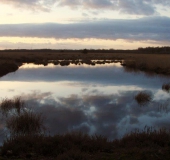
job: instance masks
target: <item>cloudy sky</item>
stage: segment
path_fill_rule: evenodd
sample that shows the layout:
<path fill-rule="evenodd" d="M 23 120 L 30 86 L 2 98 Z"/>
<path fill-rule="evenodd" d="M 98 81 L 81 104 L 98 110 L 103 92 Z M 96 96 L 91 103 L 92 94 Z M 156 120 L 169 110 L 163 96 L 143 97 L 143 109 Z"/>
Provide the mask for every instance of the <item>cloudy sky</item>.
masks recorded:
<path fill-rule="evenodd" d="M 85 48 L 102 49 L 132 49 L 140 47 L 155 46 L 165 46 L 170 45 L 170 0 L 0 0 L 0 49 L 35 49 L 39 48 L 62 49 L 81 49 Z"/>

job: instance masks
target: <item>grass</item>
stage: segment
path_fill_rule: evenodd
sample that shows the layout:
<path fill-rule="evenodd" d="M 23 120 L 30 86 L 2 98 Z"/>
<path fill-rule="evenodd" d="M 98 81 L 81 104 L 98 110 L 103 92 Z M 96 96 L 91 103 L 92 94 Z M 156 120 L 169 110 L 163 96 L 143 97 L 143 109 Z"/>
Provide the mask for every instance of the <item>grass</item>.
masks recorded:
<path fill-rule="evenodd" d="M 25 135 L 30 135 L 41 134 L 44 129 L 43 122 L 44 119 L 42 115 L 34 112 L 28 108 L 25 108 L 25 104 L 23 100 L 19 97 L 15 97 L 14 99 L 2 99 L 1 103 L 0 104 L 0 110 L 2 114 L 6 116 L 6 126 L 9 131 L 11 138 L 12 136 Z"/>
<path fill-rule="evenodd" d="M 139 105 L 143 106 L 150 102 L 151 102 L 152 98 L 152 95 L 151 94 L 146 92 L 147 91 L 142 91 L 138 93 L 135 97 L 135 99 Z"/>
<path fill-rule="evenodd" d="M 16 97 L 13 99 L 9 99 L 5 98 L 7 99 L 2 99 L 0 105 L 0 109 L 3 114 L 3 115 L 7 115 L 9 112 L 10 111 L 13 109 L 13 111 L 17 112 L 19 115 L 24 106 L 24 101 L 22 101 L 20 97 Z"/>
<path fill-rule="evenodd" d="M 90 136 L 79 132 L 77 133 L 69 133 L 62 135 L 49 136 L 41 135 L 34 135 L 18 136 L 7 139 L 4 143 L 1 149 L 1 156 L 11 158 L 22 158 L 45 159 L 51 158 L 59 160 L 62 159 L 62 160 L 73 159 L 77 160 L 96 159 L 96 160 L 101 159 L 120 159 L 125 160 L 129 159 L 134 160 L 143 159 L 143 158 L 152 160 L 159 159 L 165 159 L 165 160 L 170 158 L 170 133 L 164 129 L 156 130 L 151 129 L 153 128 L 148 128 L 141 131 L 137 130 L 126 135 L 122 139 L 112 140 L 114 141 L 109 141 L 105 138 L 101 136 Z"/>
<path fill-rule="evenodd" d="M 71 63 L 78 64 L 82 61 L 84 62 L 82 63 L 90 64 L 94 65 L 98 63 L 91 62 L 91 60 L 101 60 L 105 63 L 106 60 L 110 60 L 113 62 L 121 62 L 122 65 L 126 68 L 142 71 L 165 75 L 170 75 L 170 54 L 166 53 L 156 54 L 158 53 L 153 53 L 148 50 L 147 52 L 145 51 L 136 52 L 135 50 L 128 51 L 100 50 L 88 50 L 88 54 L 84 54 L 82 50 L 64 50 L 64 53 L 59 50 L 7 50 L 3 50 L 5 51 L 0 51 L 0 60 L 1 58 L 0 65 L 1 67 L 0 76 L 2 76 L 10 72 L 18 70 L 18 66 L 19 66 L 23 63 L 29 63 L 42 64 L 46 65 L 52 60 L 54 60 L 54 63 L 58 64 L 60 59 L 61 60 L 66 61 L 61 63 L 61 65 L 69 65 L 71 59 Z"/>
<path fill-rule="evenodd" d="M 107 138 L 100 135 L 95 135 L 91 136 L 80 132 L 75 132 L 63 134 L 53 135 L 55 136 L 48 135 L 43 132 L 43 118 L 41 114 L 34 113 L 33 111 L 24 108 L 24 102 L 20 98 L 16 98 L 12 100 L 7 99 L 3 100 L 0 105 L 3 109 L 3 111 L 5 107 L 9 108 L 6 111 L 11 113 L 7 115 L 6 125 L 9 130 L 9 136 L 5 139 L 1 148 L 0 149 L 0 159 L 41 159 L 72 160 L 110 160 L 114 159 L 131 160 L 135 160 L 146 159 L 150 160 L 165 159 L 170 159 L 170 132 L 165 129 L 156 130 L 150 127 L 146 127 L 142 130 L 136 130 L 132 132 L 127 134 L 123 137 L 121 139 L 109 140 Z M 139 92 L 138 96 L 144 95 L 145 99 L 146 93 Z M 19 113 L 16 106 L 21 106 Z M 12 111 L 16 109 L 16 111 Z"/>
<path fill-rule="evenodd" d="M 22 111 L 20 114 L 9 116 L 11 117 L 7 119 L 6 126 L 10 131 L 10 133 L 12 136 L 15 135 L 21 135 L 40 134 L 43 130 L 43 118 L 41 114 L 34 113 L 33 111 L 29 111 L 25 110 L 26 111 Z"/>

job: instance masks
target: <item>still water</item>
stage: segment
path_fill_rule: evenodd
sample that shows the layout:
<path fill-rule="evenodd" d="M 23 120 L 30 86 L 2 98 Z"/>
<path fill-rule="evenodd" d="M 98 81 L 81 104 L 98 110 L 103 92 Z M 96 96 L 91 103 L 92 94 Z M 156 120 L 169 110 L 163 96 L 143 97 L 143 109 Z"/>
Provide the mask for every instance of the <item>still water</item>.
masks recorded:
<path fill-rule="evenodd" d="M 169 82 L 170 78 L 157 76 L 150 76 L 143 73 L 126 72 L 122 66 L 118 63 L 111 63 L 113 64 L 94 65 L 96 66 L 84 65 L 76 65 L 72 64 L 68 66 L 62 66 L 49 64 L 48 66 L 29 64 L 22 65 L 18 71 L 17 71 L 0 78 L 0 90 L 1 98 L 11 98 L 18 96 L 25 100 L 27 105 L 36 111 L 42 113 L 45 117 L 45 125 L 49 133 L 52 134 L 64 133 L 70 131 L 81 131 L 90 134 L 100 134 L 109 138 L 110 139 L 121 138 L 124 134 L 136 129 L 134 128 L 142 129 L 146 126 L 151 126 L 156 129 L 164 127 L 170 129 L 170 94 L 162 90 L 162 85 Z M 145 106 L 138 105 L 134 98 L 139 91 L 146 91 L 151 93 L 153 97 L 152 101 Z M 1 131 L 4 129 L 1 126 Z"/>

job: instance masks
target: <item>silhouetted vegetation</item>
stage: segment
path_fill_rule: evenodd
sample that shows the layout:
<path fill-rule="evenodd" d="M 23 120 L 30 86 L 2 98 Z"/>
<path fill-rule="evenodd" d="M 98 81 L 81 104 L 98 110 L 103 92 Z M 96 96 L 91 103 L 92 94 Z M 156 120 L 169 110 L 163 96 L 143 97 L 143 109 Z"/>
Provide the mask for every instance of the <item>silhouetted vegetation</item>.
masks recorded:
<path fill-rule="evenodd" d="M 1 62 L 0 63 L 0 77 L 6 75 L 7 73 L 14 72 L 17 70 L 18 70 L 19 67 L 18 66 L 15 62 L 9 62 L 11 61 L 7 62 L 9 61 L 3 61 Z"/>
<path fill-rule="evenodd" d="M 25 63 L 29 63 L 42 64 L 45 66 L 52 61 L 57 65 L 58 65 L 60 61 L 62 66 L 66 66 L 70 63 L 79 64 L 84 63 L 92 65 L 106 63 L 107 60 L 114 62 L 120 62 L 124 67 L 135 71 L 138 70 L 153 73 L 165 75 L 170 75 L 170 47 L 149 47 L 145 48 L 139 48 L 135 50 L 120 50 L 112 49 L 108 50 L 104 49 L 102 50 L 100 49 L 96 50 L 92 49 L 76 50 L 54 50 L 48 49 L 26 50 L 1 50 L 0 53 L 0 60 L 1 58 L 0 65 L 1 66 L 0 77 L 10 72 L 16 71 L 21 64 Z M 92 60 L 103 60 L 103 62 L 92 62 Z"/>
<path fill-rule="evenodd" d="M 135 99 L 139 105 L 143 106 L 150 102 L 152 99 L 152 95 L 151 94 L 144 91 L 142 91 L 138 93 L 135 97 Z"/>
<path fill-rule="evenodd" d="M 168 84 L 163 84 L 162 86 L 162 90 L 163 90 L 169 93 L 170 91 L 170 83 L 166 83 Z"/>
<path fill-rule="evenodd" d="M 85 48 L 82 52 L 83 54 L 87 54 L 88 52 L 87 48 L 86 50 Z"/>
<path fill-rule="evenodd" d="M 23 110 L 24 106 L 24 102 L 23 99 L 22 101 L 20 97 L 16 97 L 13 99 L 9 99 L 5 98 L 7 99 L 2 99 L 0 105 L 0 109 L 2 113 L 2 114 L 7 116 L 10 111 L 13 110 L 13 112 L 17 112 L 17 114 L 20 114 L 21 110 Z"/>
<path fill-rule="evenodd" d="M 75 159 L 80 160 L 85 159 L 96 159 L 94 160 L 103 159 L 122 159 L 124 160 L 129 159 L 136 160 L 143 159 L 144 155 L 145 158 L 153 160 L 158 159 L 166 159 L 170 158 L 170 154 L 169 150 L 170 146 L 170 133 L 164 129 L 156 130 L 151 129 L 153 128 L 147 128 L 142 131 L 137 130 L 126 135 L 121 139 L 117 140 L 109 141 L 105 138 L 101 136 L 90 136 L 85 134 L 79 133 L 69 133 L 62 135 L 49 136 L 41 135 L 36 135 L 18 136 L 7 139 L 4 143 L 1 149 L 1 155 L 10 158 L 14 157 L 21 158 L 28 158 L 43 159 L 46 157 L 60 160 L 71 159 Z"/>
<path fill-rule="evenodd" d="M 35 113 L 30 109 L 26 108 L 25 109 L 24 101 L 19 97 L 17 97 L 13 99 L 3 99 L 0 104 L 0 110 L 3 115 L 7 117 L 6 122 L 6 126 L 9 131 L 10 135 L 10 137 L 13 137 L 23 135 L 33 135 L 40 134 L 42 133 L 44 129 L 43 122 L 43 118 L 41 114 Z"/>
<path fill-rule="evenodd" d="M 120 139 L 110 140 L 102 136 L 96 135 L 91 136 L 80 132 L 73 132 L 64 134 L 60 134 L 52 136 L 47 134 L 43 132 L 43 119 L 42 115 L 38 114 L 27 108 L 25 108 L 24 102 L 19 98 L 15 98 L 11 100 L 7 99 L 2 100 L 0 106 L 1 111 L 8 113 L 6 123 L 8 128 L 10 132 L 10 136 L 5 139 L 0 151 L 1 159 L 27 159 L 25 158 L 34 159 L 50 159 L 65 160 L 69 159 L 80 160 L 99 160 L 108 159 L 137 160 L 145 158 L 150 160 L 161 159 L 170 159 L 170 154 L 169 150 L 170 148 L 170 132 L 164 128 L 157 130 L 151 127 L 145 127 L 144 130 L 135 130 L 127 134 Z M 145 99 L 150 100 L 146 94 L 140 92 L 140 96 L 145 97 L 141 99 Z"/>

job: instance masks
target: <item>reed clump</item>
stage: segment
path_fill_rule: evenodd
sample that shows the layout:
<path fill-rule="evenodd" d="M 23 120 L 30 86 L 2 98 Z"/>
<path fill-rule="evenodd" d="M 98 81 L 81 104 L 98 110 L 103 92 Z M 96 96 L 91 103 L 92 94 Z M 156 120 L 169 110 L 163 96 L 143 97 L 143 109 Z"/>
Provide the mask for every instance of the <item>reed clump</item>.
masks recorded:
<path fill-rule="evenodd" d="M 170 91 L 170 83 L 166 83 L 162 85 L 162 90 L 163 90 L 169 93 Z"/>
<path fill-rule="evenodd" d="M 10 112 L 9 111 L 13 110 L 13 112 L 17 112 L 19 115 L 22 109 L 23 110 L 25 104 L 23 100 L 19 97 L 14 97 L 16 98 L 10 99 L 6 98 L 1 100 L 0 107 L 0 111 L 3 113 L 1 114 L 8 116 L 6 115 Z"/>
<path fill-rule="evenodd" d="M 28 158 L 31 159 L 49 159 L 64 160 L 68 159 L 83 160 L 93 160 L 114 159 L 118 159 L 127 160 L 127 157 L 132 160 L 136 160 L 143 159 L 144 154 L 148 159 L 152 160 L 159 159 L 163 159 L 167 160 L 170 159 L 170 132 L 164 128 L 157 130 L 151 127 L 146 127 L 142 130 L 137 130 L 137 129 L 132 132 L 127 134 L 121 139 L 109 140 L 105 137 L 100 135 L 93 135 L 93 136 L 79 132 L 73 132 L 64 134 L 50 135 L 46 134 L 44 130 L 44 117 L 40 114 L 34 112 L 30 110 L 23 105 L 19 112 L 12 112 L 13 108 L 15 109 L 17 107 L 8 107 L 12 110 L 6 110 L 11 113 L 7 117 L 6 125 L 9 130 L 9 135 L 4 141 L 0 151 L 0 158 L 2 157 L 5 159 L 17 159 L 15 158 L 24 159 Z M 16 106 L 22 102 L 19 98 L 16 104 L 15 102 Z M 12 100 L 10 102 L 6 103 L 6 105 L 16 101 Z"/>
<path fill-rule="evenodd" d="M 20 114 L 9 116 L 11 117 L 7 119 L 6 126 L 9 130 L 12 137 L 13 136 L 18 135 L 16 136 L 23 135 L 30 135 L 41 134 L 44 126 L 43 125 L 43 118 L 41 114 L 33 113 L 35 112 L 31 111 L 23 110 Z"/>
<path fill-rule="evenodd" d="M 26 108 L 24 101 L 19 97 L 17 97 L 13 99 L 3 99 L 0 104 L 0 110 L 2 114 L 6 116 L 6 127 L 9 131 L 11 137 L 15 136 L 24 135 L 30 135 L 41 134 L 45 128 L 43 124 L 43 121 L 44 119 L 42 115 L 38 113 L 32 112 L 34 111 L 28 108 L 28 107 Z"/>
<path fill-rule="evenodd" d="M 135 99 L 139 105 L 143 106 L 150 102 L 152 99 L 152 95 L 149 93 L 145 91 L 142 91 L 138 93 L 135 97 Z"/>

